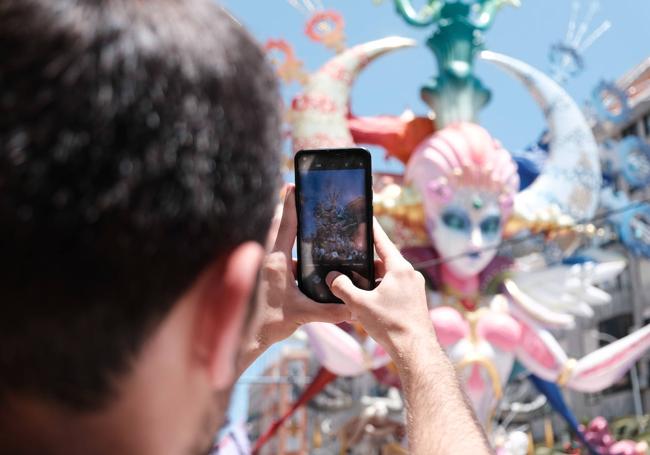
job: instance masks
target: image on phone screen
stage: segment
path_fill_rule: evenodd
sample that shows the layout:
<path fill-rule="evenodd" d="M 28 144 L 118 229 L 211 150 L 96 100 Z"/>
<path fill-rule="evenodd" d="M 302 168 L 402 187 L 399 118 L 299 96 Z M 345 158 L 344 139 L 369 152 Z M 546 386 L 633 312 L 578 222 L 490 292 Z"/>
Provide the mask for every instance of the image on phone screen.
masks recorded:
<path fill-rule="evenodd" d="M 298 196 L 300 233 L 299 237 L 300 279 L 301 289 L 310 297 L 320 302 L 340 302 L 332 293 L 324 280 L 330 271 L 338 271 L 348 275 L 357 286 L 369 290 L 372 272 L 372 245 L 369 241 L 369 206 L 372 197 L 368 192 L 368 164 L 363 160 L 352 156 L 322 160 L 317 157 L 307 158 L 300 164 L 297 174 L 299 191 Z"/>

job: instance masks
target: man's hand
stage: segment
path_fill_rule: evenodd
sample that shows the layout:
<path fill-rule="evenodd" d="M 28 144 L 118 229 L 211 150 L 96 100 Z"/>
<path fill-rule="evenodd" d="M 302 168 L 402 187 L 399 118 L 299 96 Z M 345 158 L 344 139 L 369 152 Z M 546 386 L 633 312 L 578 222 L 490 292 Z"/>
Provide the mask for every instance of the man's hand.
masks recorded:
<path fill-rule="evenodd" d="M 357 288 L 347 276 L 337 272 L 328 273 L 327 281 L 332 293 L 345 302 L 353 316 L 361 323 L 369 334 L 386 349 L 393 358 L 402 356 L 403 349 L 416 337 L 435 337 L 433 328 L 428 312 L 424 279 L 401 254 L 375 219 L 373 228 L 375 245 L 380 260 L 375 261 L 376 277 L 382 281 L 373 291 L 367 291 Z"/>
<path fill-rule="evenodd" d="M 313 322 L 325 322 L 338 323 L 350 319 L 350 311 L 345 305 L 335 304 L 320 304 L 306 297 L 296 285 L 296 262 L 292 258 L 292 250 L 297 234 L 297 218 L 294 185 L 288 185 L 281 214 L 276 215 L 269 236 L 270 253 L 266 256 L 260 273 L 256 319 L 253 325 L 254 329 L 244 347 L 245 351 L 239 368 L 241 372 L 258 356 L 271 345 L 292 335 L 297 328 L 306 323 Z"/>
<path fill-rule="evenodd" d="M 377 275 L 382 281 L 372 292 L 358 289 L 347 276 L 334 272 L 328 274 L 327 282 L 334 294 L 346 303 L 351 312 L 362 324 L 368 333 L 388 351 L 397 366 L 407 407 L 407 428 L 410 453 L 416 455 L 471 454 L 486 455 L 490 452 L 482 430 L 476 420 L 458 381 L 455 370 L 437 341 L 427 307 L 424 278 L 404 259 L 376 221 L 374 225 L 375 248 L 381 260 L 377 265 Z"/>

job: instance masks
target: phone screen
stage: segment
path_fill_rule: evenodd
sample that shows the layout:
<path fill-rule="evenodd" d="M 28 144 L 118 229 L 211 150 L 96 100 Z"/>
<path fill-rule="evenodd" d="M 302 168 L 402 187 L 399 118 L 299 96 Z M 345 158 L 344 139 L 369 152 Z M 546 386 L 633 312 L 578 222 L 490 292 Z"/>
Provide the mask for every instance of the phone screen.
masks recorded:
<path fill-rule="evenodd" d="M 298 248 L 300 289 L 309 297 L 319 302 L 340 302 L 331 292 L 324 279 L 330 271 L 338 271 L 348 275 L 359 288 L 370 289 L 374 283 L 372 229 L 372 197 L 369 153 L 362 149 L 347 149 L 345 150 L 303 151 L 296 155 L 296 176 L 298 203 L 299 231 Z"/>

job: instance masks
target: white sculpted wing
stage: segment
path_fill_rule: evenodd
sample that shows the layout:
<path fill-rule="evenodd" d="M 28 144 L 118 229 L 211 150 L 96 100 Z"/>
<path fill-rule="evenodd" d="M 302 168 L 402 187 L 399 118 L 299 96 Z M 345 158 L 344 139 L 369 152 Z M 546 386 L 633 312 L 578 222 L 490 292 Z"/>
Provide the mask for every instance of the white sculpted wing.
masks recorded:
<path fill-rule="evenodd" d="M 543 325 L 553 327 L 572 327 L 574 323 L 574 316 L 593 317 L 592 306 L 606 304 L 611 301 L 611 296 L 597 286 L 615 278 L 622 272 L 627 262 L 620 256 L 600 251 L 593 251 L 588 255 L 595 260 L 577 264 L 562 264 L 548 265 L 541 255 L 535 254 L 520 259 L 516 262 L 514 272 L 505 282 L 505 286 L 517 311 L 522 313 Z"/>

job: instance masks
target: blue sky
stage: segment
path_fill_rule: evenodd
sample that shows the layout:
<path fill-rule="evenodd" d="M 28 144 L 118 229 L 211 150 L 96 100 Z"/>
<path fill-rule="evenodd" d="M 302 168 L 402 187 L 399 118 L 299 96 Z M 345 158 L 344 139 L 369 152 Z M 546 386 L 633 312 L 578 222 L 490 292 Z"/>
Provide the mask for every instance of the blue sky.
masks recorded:
<path fill-rule="evenodd" d="M 612 28 L 585 53 L 586 70 L 566 85 L 567 90 L 581 103 L 588 99 L 592 90 L 601 79 L 613 80 L 650 55 L 650 0 L 601 0 L 601 7 L 592 24 L 592 29 L 606 19 L 612 22 Z M 436 72 L 436 65 L 432 55 L 424 45 L 379 58 L 361 74 L 352 92 L 352 108 L 356 115 L 399 114 L 407 108 L 424 115 L 428 109 L 419 98 L 419 87 Z M 571 0 L 523 0 L 520 8 L 505 8 L 498 16 L 492 28 L 486 35 L 486 48 L 521 59 L 544 71 L 549 71 L 548 54 L 551 45 L 565 37 L 571 9 Z M 476 72 L 493 93 L 492 103 L 481 112 L 480 123 L 512 150 L 522 148 L 536 138 L 544 126 L 541 113 L 527 92 L 508 76 L 486 63 L 478 62 Z M 270 38 L 284 38 L 292 44 L 298 58 L 304 61 L 306 70 L 314 71 L 333 54 L 321 45 L 309 41 L 303 34 L 306 17 L 290 6 L 287 0 L 222 0 L 222 4 L 262 42 Z M 422 44 L 430 30 L 410 28 L 395 14 L 391 0 L 375 5 L 372 0 L 322 0 L 326 8 L 338 10 L 345 16 L 347 43 L 351 45 L 391 35 L 412 37 Z M 245 416 L 245 387 L 239 385 L 234 402 L 233 419 Z M 375 169 L 399 170 L 397 163 L 384 163 L 382 151 L 372 150 Z M 250 378 L 260 372 L 267 356 L 243 376 Z M 287 100 L 298 88 L 294 86 L 284 89 Z M 416 5 L 424 4 L 423 0 L 413 0 Z"/>
<path fill-rule="evenodd" d="M 594 18 L 593 28 L 605 19 L 612 21 L 612 28 L 586 52 L 586 71 L 566 85 L 568 90 L 579 102 L 586 100 L 594 86 L 602 79 L 614 79 L 650 55 L 650 0 L 601 0 L 601 8 Z M 419 97 L 419 88 L 435 71 L 436 64 L 428 49 L 422 44 L 416 48 L 404 50 L 381 58 L 368 67 L 359 77 L 352 94 L 352 108 L 357 115 L 399 114 L 407 107 L 422 115 L 428 110 Z M 571 0 L 523 0 L 520 8 L 506 7 L 498 16 L 492 28 L 486 35 L 487 48 L 519 58 L 542 70 L 549 70 L 548 53 L 551 44 L 564 37 L 570 15 Z M 510 149 L 520 149 L 537 137 L 543 126 L 543 116 L 528 94 L 508 76 L 486 63 L 478 62 L 477 73 L 493 93 L 493 101 L 482 113 L 479 121 Z M 270 38 L 283 38 L 292 43 L 298 57 L 303 60 L 307 69 L 315 70 L 333 55 L 330 51 L 306 38 L 303 33 L 306 16 L 290 6 L 288 0 L 222 0 L 222 4 L 262 42 Z M 378 6 L 371 0 L 322 0 L 326 8 L 338 10 L 345 16 L 347 43 L 351 45 L 391 35 L 411 37 L 423 44 L 429 30 L 409 27 L 395 14 L 392 0 L 385 0 Z M 373 151 L 376 168 L 384 168 L 380 153 Z M 288 97 L 297 87 L 284 90 Z M 413 0 L 416 5 L 424 4 L 424 0 Z"/>

